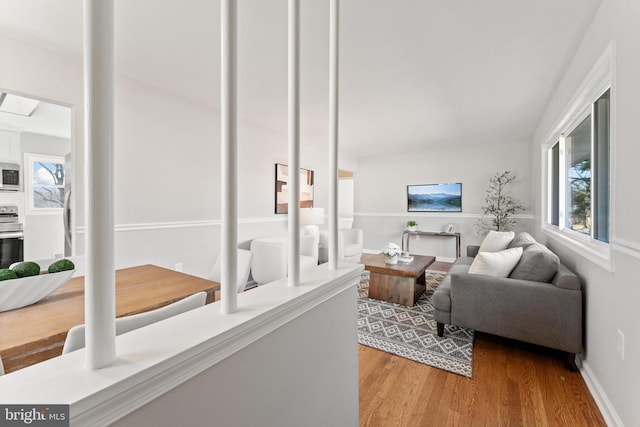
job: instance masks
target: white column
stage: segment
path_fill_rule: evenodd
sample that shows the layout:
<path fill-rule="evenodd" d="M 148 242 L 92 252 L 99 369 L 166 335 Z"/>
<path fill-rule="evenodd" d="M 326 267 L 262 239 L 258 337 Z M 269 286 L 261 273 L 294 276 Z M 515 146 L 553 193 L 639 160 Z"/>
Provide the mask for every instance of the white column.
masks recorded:
<path fill-rule="evenodd" d="M 300 155 L 299 96 L 299 0 L 289 0 L 288 7 L 288 145 L 289 149 L 288 182 L 288 235 L 289 239 L 288 266 L 288 286 L 295 286 L 299 283 L 300 271 L 300 215 L 299 211 L 300 199 L 300 181 L 299 176 L 300 164 L 299 159 Z"/>
<path fill-rule="evenodd" d="M 339 7 L 338 0 L 330 0 L 330 7 L 329 18 L 330 22 L 329 31 L 329 140 L 329 156 L 328 227 L 328 255 L 329 269 L 336 269 L 338 262 L 338 67 L 339 63 L 338 58 L 339 53 L 338 49 L 339 23 Z"/>
<path fill-rule="evenodd" d="M 221 173 L 222 197 L 221 228 L 221 309 L 223 313 L 231 313 L 237 311 L 237 291 L 236 287 L 237 277 L 237 147 L 236 84 L 237 80 L 236 71 L 236 0 L 221 0 L 221 112 Z"/>
<path fill-rule="evenodd" d="M 85 366 L 91 370 L 99 369 L 111 364 L 116 358 L 115 339 L 115 276 L 114 253 L 113 141 L 114 133 L 114 0 L 84 0 L 84 85 L 85 117 L 85 206 L 87 227 L 85 236 L 86 256 L 85 295 L 86 350 Z"/>

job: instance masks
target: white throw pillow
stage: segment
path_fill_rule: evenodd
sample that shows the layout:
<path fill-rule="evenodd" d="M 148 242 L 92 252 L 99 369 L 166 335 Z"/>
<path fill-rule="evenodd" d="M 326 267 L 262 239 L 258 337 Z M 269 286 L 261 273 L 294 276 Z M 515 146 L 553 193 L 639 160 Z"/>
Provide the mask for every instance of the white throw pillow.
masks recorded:
<path fill-rule="evenodd" d="M 469 274 L 479 274 L 497 277 L 508 277 L 519 261 L 523 252 L 523 247 L 517 247 L 497 252 L 479 252 L 475 258 L 469 269 Z"/>
<path fill-rule="evenodd" d="M 514 239 L 515 235 L 514 231 L 504 232 L 499 232 L 491 229 L 480 245 L 479 252 L 496 252 L 501 251 L 507 248 L 510 242 Z"/>

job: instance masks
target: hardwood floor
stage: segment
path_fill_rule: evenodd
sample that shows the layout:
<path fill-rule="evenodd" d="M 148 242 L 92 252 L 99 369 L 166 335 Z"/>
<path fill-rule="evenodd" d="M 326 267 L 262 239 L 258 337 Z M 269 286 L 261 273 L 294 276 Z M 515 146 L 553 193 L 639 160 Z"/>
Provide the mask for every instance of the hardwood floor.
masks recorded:
<path fill-rule="evenodd" d="M 475 333 L 473 379 L 464 377 L 364 346 L 359 346 L 360 426 L 465 426 L 607 426 L 579 372 L 569 372 L 564 367 L 563 353 L 557 351 L 486 334 Z M 448 270 L 448 263 L 436 263 L 429 269 Z"/>

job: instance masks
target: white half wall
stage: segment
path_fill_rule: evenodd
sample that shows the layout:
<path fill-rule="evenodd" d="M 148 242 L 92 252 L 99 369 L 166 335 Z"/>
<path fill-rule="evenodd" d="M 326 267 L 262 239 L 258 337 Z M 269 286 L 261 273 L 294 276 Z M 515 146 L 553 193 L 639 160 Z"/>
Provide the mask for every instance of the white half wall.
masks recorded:
<path fill-rule="evenodd" d="M 324 265 L 302 271 L 300 286 L 290 287 L 285 278 L 237 295 L 239 311 L 229 314 L 222 313 L 219 301 L 118 336 L 116 340 L 117 362 L 96 372 L 83 368 L 85 349 L 80 349 L 0 377 L 0 401 L 4 404 L 27 404 L 34 402 L 70 405 L 70 424 L 74 426 L 97 425 L 133 426 L 169 425 L 174 426 L 358 426 L 357 284 L 363 269 L 362 265 L 346 263 L 331 271 Z"/>
<path fill-rule="evenodd" d="M 347 290 L 307 312 L 245 348 L 115 423 L 113 426 L 179 425 L 260 426 L 268 427 L 295 426 L 321 427 L 332 426 L 357 426 L 359 418 L 357 340 L 357 325 L 355 285 Z"/>

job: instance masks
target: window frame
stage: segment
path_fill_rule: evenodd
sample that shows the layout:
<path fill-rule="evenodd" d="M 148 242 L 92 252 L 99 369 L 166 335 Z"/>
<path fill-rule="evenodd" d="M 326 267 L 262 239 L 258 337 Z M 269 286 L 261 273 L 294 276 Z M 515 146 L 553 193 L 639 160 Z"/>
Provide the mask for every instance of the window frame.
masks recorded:
<path fill-rule="evenodd" d="M 613 166 L 615 139 L 615 90 L 613 78 L 614 52 L 615 45 L 612 41 L 607 47 L 577 90 L 574 96 L 555 124 L 541 143 L 541 169 L 542 177 L 541 200 L 543 216 L 540 221 L 541 231 L 555 241 L 584 256 L 609 271 L 613 271 L 613 266 L 610 247 L 614 232 L 614 187 Z M 594 153 L 593 126 L 595 102 L 608 90 L 610 91 L 609 134 L 609 243 L 595 240 L 593 231 L 588 235 L 566 228 L 566 191 L 564 187 L 566 182 L 566 156 L 565 135 L 569 135 L 586 118 L 591 115 L 592 126 L 591 157 Z M 558 181 L 561 185 L 558 204 L 560 211 L 557 225 L 552 225 L 553 167 L 553 148 L 557 143 L 559 148 L 559 171 Z M 591 204 L 591 211 L 594 215 L 594 176 L 597 172 L 592 157 Z"/>

